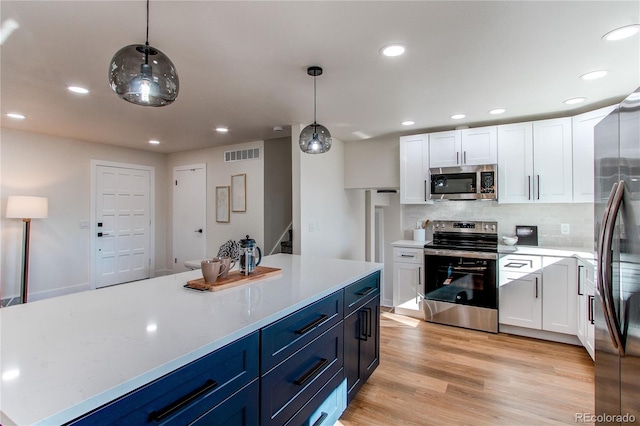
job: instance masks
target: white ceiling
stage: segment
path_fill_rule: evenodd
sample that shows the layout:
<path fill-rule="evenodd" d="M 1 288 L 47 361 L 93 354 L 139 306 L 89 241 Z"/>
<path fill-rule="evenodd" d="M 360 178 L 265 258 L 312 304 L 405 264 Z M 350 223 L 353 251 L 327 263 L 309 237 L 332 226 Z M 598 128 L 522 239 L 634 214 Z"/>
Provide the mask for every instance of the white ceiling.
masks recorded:
<path fill-rule="evenodd" d="M 20 26 L 1 46 L 1 91 L 2 127 L 167 153 L 286 136 L 290 125 L 313 122 L 313 79 L 305 73 L 309 65 L 321 65 L 325 72 L 317 80 L 318 122 L 328 127 L 335 139 L 351 141 L 431 130 L 568 115 L 619 101 L 640 86 L 640 36 L 616 42 L 602 41 L 602 35 L 615 28 L 640 22 L 640 1 L 532 1 L 407 1 L 151 1 L 149 43 L 171 57 L 180 77 L 180 93 L 174 104 L 161 108 L 140 107 L 119 99 L 108 86 L 108 66 L 114 53 L 125 45 L 144 43 L 146 1 L 1 1 L 1 20 L 14 19 Z M 381 46 L 398 41 L 408 48 L 402 57 L 386 58 L 379 54 Z M 600 68 L 610 71 L 604 79 L 583 82 L 578 76 Z M 92 93 L 82 97 L 68 92 L 66 85 L 85 85 Z M 569 107 L 562 101 L 575 97 L 587 97 L 587 102 Z M 16 122 L 3 115 L 15 111 L 25 114 L 28 119 Z M 488 111 L 499 106 L 508 110 L 502 116 L 490 116 Z M 218 125 L 229 126 L 229 133 L 221 136 L 212 129 Z M 449 116 L 455 113 L 465 113 L 467 118 L 455 122 Z M 417 123 L 409 128 L 399 123 L 410 119 Z M 160 139 L 161 145 L 149 146 L 148 139 Z M 273 126 L 283 126 L 286 132 L 274 133 Z"/>

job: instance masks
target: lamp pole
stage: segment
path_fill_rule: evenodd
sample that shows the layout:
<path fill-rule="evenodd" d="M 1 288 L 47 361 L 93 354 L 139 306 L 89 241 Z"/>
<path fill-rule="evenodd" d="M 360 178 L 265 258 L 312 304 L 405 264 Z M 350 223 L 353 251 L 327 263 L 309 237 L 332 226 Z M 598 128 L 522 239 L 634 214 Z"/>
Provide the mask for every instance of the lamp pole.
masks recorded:
<path fill-rule="evenodd" d="M 28 283 L 29 261 L 29 250 L 30 232 L 30 228 L 31 218 L 23 218 L 24 227 L 25 227 L 23 246 L 22 271 L 21 294 L 21 303 L 27 303 L 28 295 Z"/>

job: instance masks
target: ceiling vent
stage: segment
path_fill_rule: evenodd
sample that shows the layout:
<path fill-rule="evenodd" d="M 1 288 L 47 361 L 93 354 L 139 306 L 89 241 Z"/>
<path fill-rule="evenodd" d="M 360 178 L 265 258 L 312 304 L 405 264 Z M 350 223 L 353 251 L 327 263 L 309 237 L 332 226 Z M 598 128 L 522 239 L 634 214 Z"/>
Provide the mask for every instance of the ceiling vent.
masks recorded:
<path fill-rule="evenodd" d="M 229 151 L 224 151 L 224 162 L 232 162 L 248 160 L 255 160 L 260 159 L 260 148 L 253 148 L 249 149 Z"/>

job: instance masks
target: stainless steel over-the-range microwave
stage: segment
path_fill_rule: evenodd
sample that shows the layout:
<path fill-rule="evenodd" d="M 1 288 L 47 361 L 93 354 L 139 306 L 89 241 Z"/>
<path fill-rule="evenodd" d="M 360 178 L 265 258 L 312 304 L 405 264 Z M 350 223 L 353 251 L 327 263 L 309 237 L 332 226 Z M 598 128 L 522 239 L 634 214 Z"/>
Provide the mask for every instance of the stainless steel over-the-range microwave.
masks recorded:
<path fill-rule="evenodd" d="M 468 166 L 460 166 L 441 168 L 430 168 L 431 193 L 430 198 L 434 200 L 448 199 L 451 200 L 497 200 L 497 165 L 494 164 L 490 165 Z"/>

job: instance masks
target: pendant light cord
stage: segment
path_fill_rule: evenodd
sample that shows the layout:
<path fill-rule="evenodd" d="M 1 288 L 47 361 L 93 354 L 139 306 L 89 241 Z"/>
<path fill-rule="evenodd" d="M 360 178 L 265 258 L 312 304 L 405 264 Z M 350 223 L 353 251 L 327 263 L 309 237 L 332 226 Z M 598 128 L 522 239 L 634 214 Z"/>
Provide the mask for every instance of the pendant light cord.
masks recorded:
<path fill-rule="evenodd" d="M 147 17 L 146 24 L 146 44 L 148 47 L 149 43 L 148 41 L 149 35 L 149 1 L 151 0 L 147 0 L 147 8 L 146 19 Z"/>
<path fill-rule="evenodd" d="M 314 74 L 314 115 L 314 130 L 315 130 L 317 122 L 316 119 L 317 103 L 316 98 L 316 75 Z"/>

